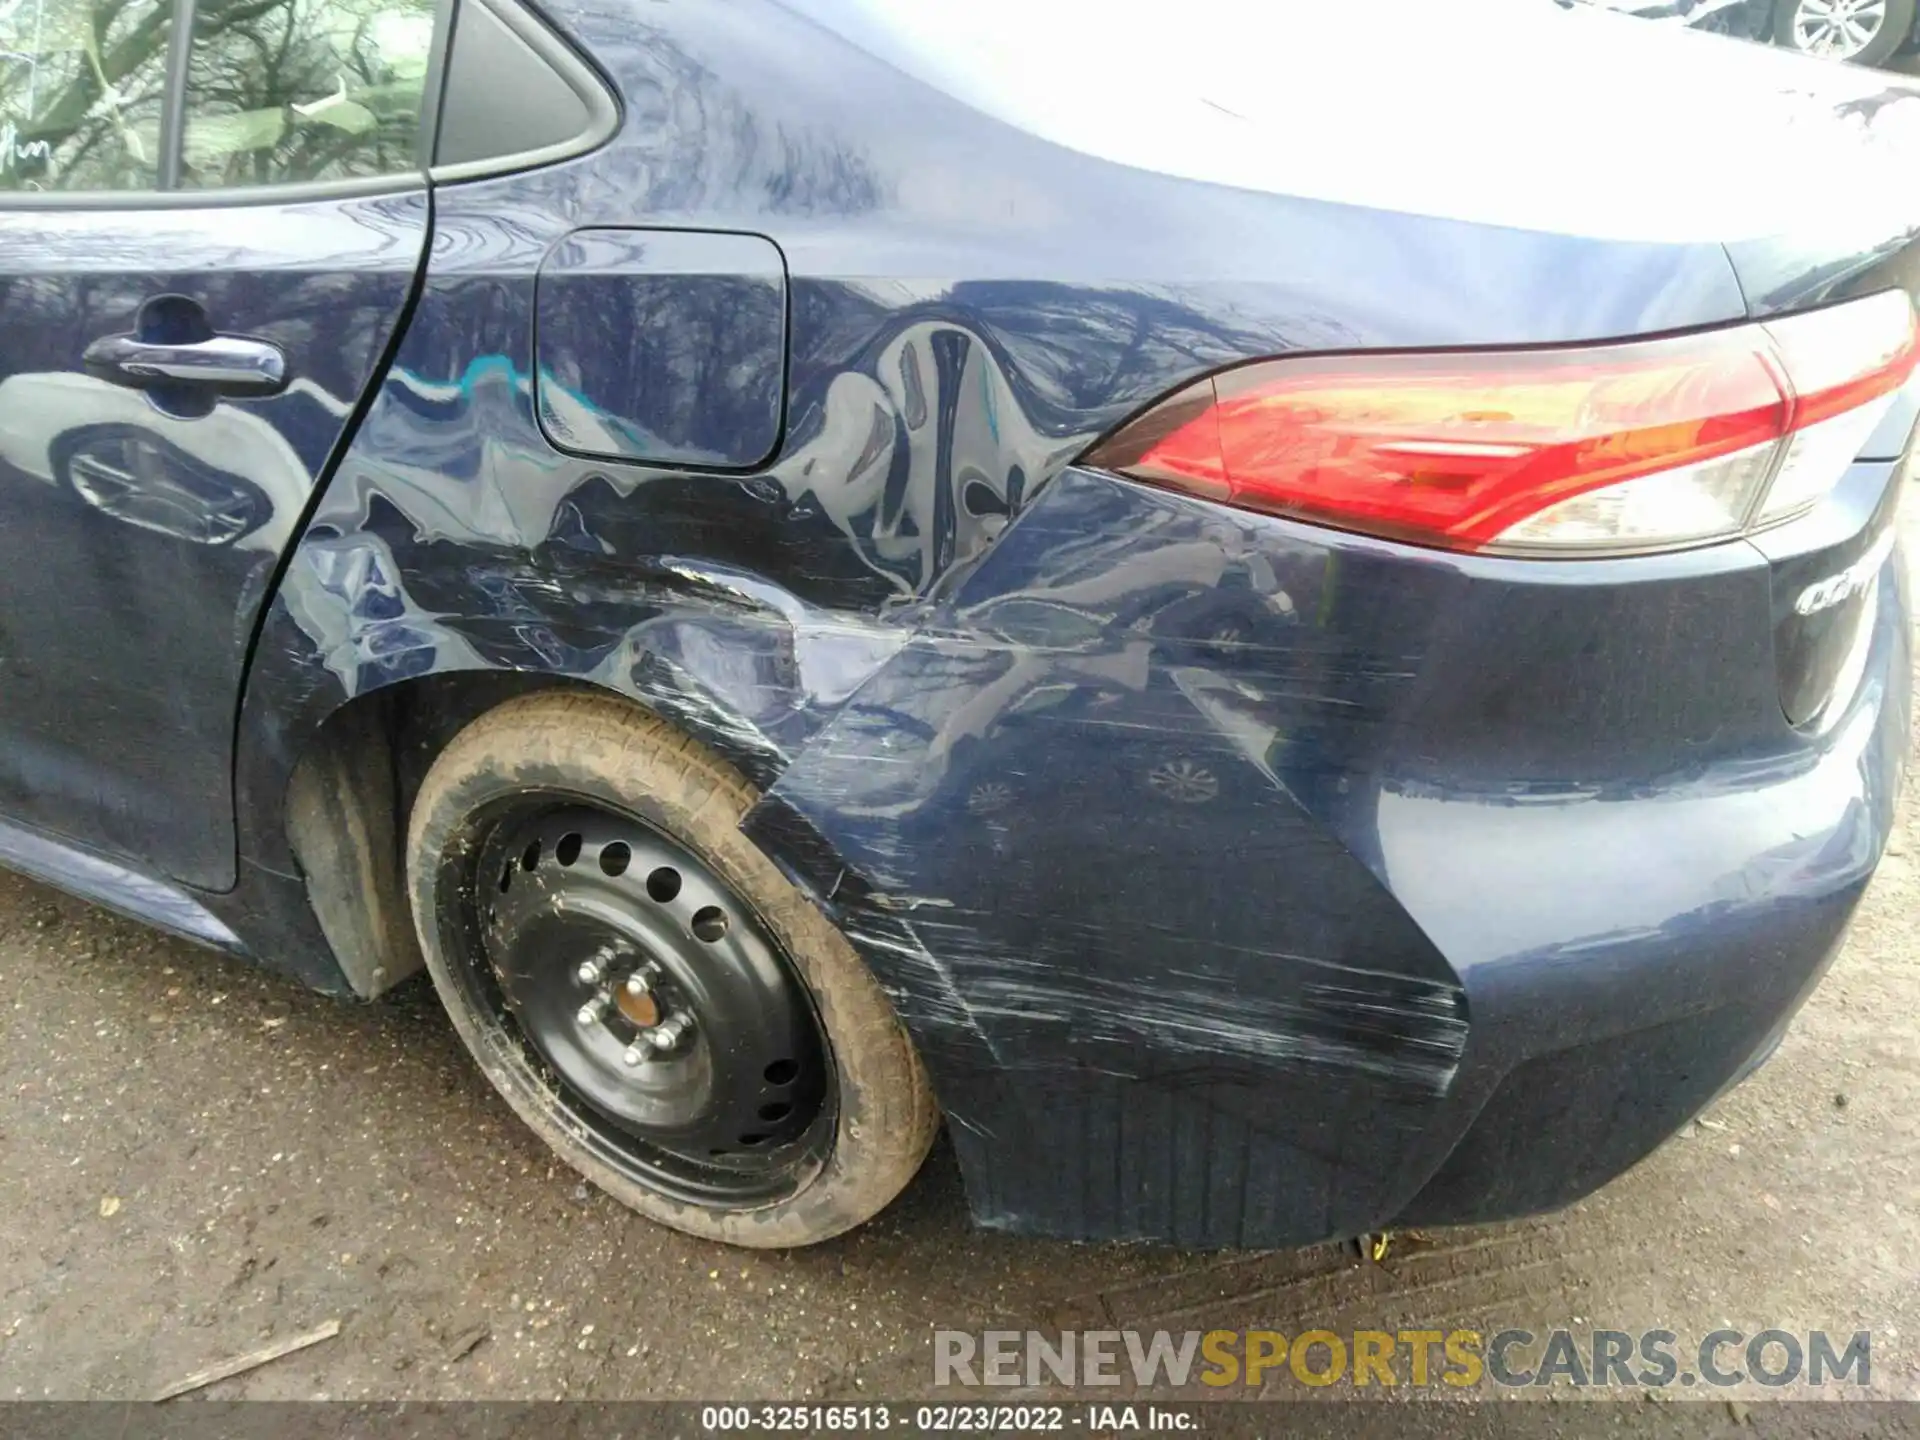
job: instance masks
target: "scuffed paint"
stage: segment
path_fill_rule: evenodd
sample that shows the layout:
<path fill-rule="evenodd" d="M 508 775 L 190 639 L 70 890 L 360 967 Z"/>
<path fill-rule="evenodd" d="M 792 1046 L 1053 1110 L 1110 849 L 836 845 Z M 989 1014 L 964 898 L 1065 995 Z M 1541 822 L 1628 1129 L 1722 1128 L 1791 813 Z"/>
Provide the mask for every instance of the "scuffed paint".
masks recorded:
<path fill-rule="evenodd" d="M 527 675 L 605 687 L 668 717 L 733 762 L 763 793 L 744 828 L 844 931 L 878 977 L 932 1072 L 978 1218 L 990 1225 L 1083 1237 L 1273 1246 L 1378 1229 L 1411 1207 L 1455 1155 L 1530 1142 L 1535 1172 L 1585 1173 L 1552 1150 L 1552 1126 L 1501 1127 L 1507 1076 L 1637 1025 L 1669 1072 L 1676 1014 L 1712 1026 L 1722 1056 L 1760 1043 L 1819 961 L 1884 826 L 1836 818 L 1869 771 L 1839 743 L 1812 760 L 1797 823 L 1849 838 L 1762 889 L 1724 893 L 1682 854 L 1594 857 L 1595 895 L 1624 910 L 1537 947 L 1502 894 L 1526 866 L 1489 844 L 1478 869 L 1456 842 L 1526 800 L 1541 862 L 1573 863 L 1587 806 L 1638 806 L 1678 788 L 1671 834 L 1722 834 L 1727 798 L 1784 783 L 1763 558 L 1744 548 L 1591 566 L 1484 562 L 1397 547 L 1161 494 L 1071 465 L 1097 435 L 1202 371 L 1295 350 L 1563 343 L 1735 320 L 1743 303 L 1720 246 L 1626 245 L 1347 209 L 1172 181 L 1034 143 L 853 52 L 814 23 L 717 6 L 632 7 L 561 3 L 638 117 L 604 151 L 549 170 L 438 189 L 430 267 L 401 348 L 287 567 L 242 718 L 248 849 L 269 856 L 285 768 L 342 704 L 455 675 Z M 598 461 L 638 433 L 693 430 L 537 371 L 532 322 L 538 266 L 571 232 L 635 221 L 766 237 L 781 250 L 789 300 L 782 438 L 755 472 L 719 474 Z M 699 374 L 683 335 L 632 325 L 610 305 L 567 343 L 598 356 L 644 347 Z M 1623 1102 L 1607 1114 L 1609 1156 L 1633 1159 L 1667 1132 Z M 1785 843 L 1765 817 L 1724 858 L 1744 878 Z M 1665 864 L 1675 883 L 1636 909 L 1635 864 Z M 816 81 L 860 76 L 856 113 Z M 1619 1097 L 1632 1082 L 1586 1064 Z"/>
<path fill-rule="evenodd" d="M 1159 965 L 1144 972 L 1105 973 L 1081 937 L 1098 926 L 1063 922 L 1049 927 L 1050 944 L 1014 955 L 981 946 L 987 918 L 952 913 L 909 922 L 926 963 L 936 967 L 943 990 L 964 1004 L 966 1028 L 1001 1037 L 993 1047 L 1001 1063 L 1014 1070 L 1094 1064 L 1111 1074 L 1152 1081 L 1174 1068 L 1186 1072 L 1199 1065 L 1270 1081 L 1293 1074 L 1338 1083 L 1354 1070 L 1391 1080 L 1413 1095 L 1443 1096 L 1451 1083 L 1469 1034 L 1464 992 L 1459 985 L 1331 964 L 1296 955 L 1233 953 L 1229 970 L 1208 949 L 1171 935 L 1161 937 Z M 1275 979 L 1255 993 L 1235 978 L 1240 971 L 1269 972 Z"/>
<path fill-rule="evenodd" d="M 948 318 L 902 323 L 854 369 L 798 390 L 789 442 L 765 476 L 739 480 L 650 472 L 558 455 L 538 435 L 523 363 L 510 355 L 437 378 L 417 352 L 470 295 L 456 271 L 430 281 L 418 322 L 290 565 L 278 601 L 291 648 L 328 683 L 294 688 L 334 704 L 424 675 L 529 670 L 610 688 L 672 718 L 732 759 L 769 793 L 748 828 L 843 924 L 920 1040 L 957 1130 L 1016 1144 L 1038 1118 L 1026 1101 L 994 1098 L 1016 1077 L 1127 1076 L 1210 1107 L 1252 1087 L 1361 1083 L 1415 1107 L 1446 1096 L 1468 1035 L 1466 999 L 1450 971 L 1309 812 L 1320 781 L 1291 752 L 1330 717 L 1375 716 L 1416 671 L 1419 652 L 1358 653 L 1336 633 L 1338 562 L 1319 547 L 1276 548 L 1270 525 L 1079 477 L 1023 545 L 1004 546 L 1115 407 L 1098 408 L 1065 434 L 1038 425 L 983 336 Z M 1317 904 L 1268 928 L 1186 893 L 1151 920 L 1091 895 L 1051 916 L 1044 898 L 1062 858 L 1044 833 L 1057 781 L 1100 788 L 1076 803 L 1080 816 L 1140 841 L 1157 825 L 1193 838 L 1245 824 L 1325 876 Z M 1343 914 L 1357 885 L 1377 912 L 1357 929 Z M 1095 888 L 1129 884 L 1125 843 Z M 1195 857 L 1168 857 L 1171 878 L 1193 893 Z M 821 844 L 810 854 L 779 833 L 778 814 Z M 1087 768 L 1115 762 L 1122 773 L 1091 781 Z M 1002 1162 L 967 1153 L 969 1174 Z"/>

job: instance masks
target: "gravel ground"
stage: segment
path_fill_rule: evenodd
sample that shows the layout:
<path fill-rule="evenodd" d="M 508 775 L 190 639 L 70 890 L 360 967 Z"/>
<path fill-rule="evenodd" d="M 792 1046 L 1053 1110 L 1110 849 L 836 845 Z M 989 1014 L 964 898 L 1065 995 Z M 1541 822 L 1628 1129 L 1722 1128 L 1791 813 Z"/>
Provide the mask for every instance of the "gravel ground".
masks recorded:
<path fill-rule="evenodd" d="M 1909 788 L 1894 843 L 1841 958 L 1770 1064 L 1642 1166 L 1586 1203 L 1550 1218 L 1409 1239 L 1377 1266 L 1342 1248 L 1228 1256 L 1025 1241 L 969 1231 L 956 1165 L 943 1144 L 902 1201 L 855 1236 L 801 1253 L 732 1252 L 648 1226 L 553 1164 L 477 1077 L 423 983 L 371 1008 L 329 1002 L 21 879 L 0 875 L 0 1398 L 140 1398 L 209 1363 L 338 1319 L 338 1337 L 210 1389 L 214 1398 L 857 1398 L 926 1392 L 934 1327 L 1383 1328 L 1407 1326 L 1668 1328 L 1696 1338 L 1712 1328 L 1874 1331 L 1874 1390 L 1920 1398 L 1920 1039 L 1920 977 L 1912 939 L 1920 903 L 1920 787 Z"/>

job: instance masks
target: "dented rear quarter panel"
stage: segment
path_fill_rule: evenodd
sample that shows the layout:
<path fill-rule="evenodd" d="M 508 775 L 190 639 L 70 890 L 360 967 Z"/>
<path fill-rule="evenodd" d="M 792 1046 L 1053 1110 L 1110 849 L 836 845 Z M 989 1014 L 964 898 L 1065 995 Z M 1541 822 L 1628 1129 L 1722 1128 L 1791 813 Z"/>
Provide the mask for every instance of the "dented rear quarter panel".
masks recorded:
<path fill-rule="evenodd" d="M 1213 509 L 1070 466 L 1092 440 L 1154 397 L 1219 364 L 1290 351 L 1569 342 L 1730 321 L 1746 306 L 1725 250 L 1701 241 L 1611 241 L 1270 195 L 1156 173 L 1065 149 L 957 102 L 784 8 L 760 4 L 635 7 L 598 1 L 547 7 L 615 82 L 626 115 L 606 149 L 549 170 L 437 188 L 431 265 L 392 366 L 288 563 L 248 682 L 239 765 L 243 853 L 259 868 L 292 875 L 281 800 L 292 765 L 341 706 L 429 675 L 522 672 L 613 689 L 673 718 L 740 767 L 765 795 L 749 830 L 854 938 L 928 1057 L 981 1221 L 1054 1234 L 1265 1246 L 1360 1232 L 1406 1212 L 1507 1075 L 1528 1058 L 1684 1012 L 1718 1015 L 1728 1056 L 1753 1050 L 1815 968 L 1804 943 L 1754 970 L 1731 1009 L 1712 993 L 1788 896 L 1817 902 L 1802 924 L 1823 956 L 1877 853 L 1887 797 L 1781 734 L 1769 660 L 1767 577 L 1755 551 L 1621 563 L 1624 586 L 1591 589 L 1577 566 L 1470 562 Z M 561 452 L 539 423 L 533 349 L 536 274 L 571 232 L 628 225 L 760 235 L 779 248 L 788 278 L 787 372 L 778 451 L 749 474 L 649 467 Z M 1554 930 L 1496 898 L 1602 809 L 1676 791 L 1674 847 L 1740 822 L 1758 827 L 1729 875 L 1633 892 L 1640 852 L 1603 859 L 1592 884 L 1615 899 Z M 1804 812 L 1849 838 L 1806 855 L 1790 830 L 1740 810 L 1738 797 L 1825 766 Z M 1523 810 L 1541 843 L 1474 869 L 1451 839 Z M 1714 920 L 1726 943 L 1690 977 L 1661 970 L 1673 935 Z M 1548 1034 L 1527 1025 L 1537 987 L 1586 964 Z M 1703 1100 L 1684 1084 L 1621 1133 L 1644 1152 L 1674 1108 Z M 612 328 L 575 346 L 632 344 Z M 1876 707 L 1855 749 L 1880 743 Z M 1541 707 L 1570 720 L 1543 739 Z"/>

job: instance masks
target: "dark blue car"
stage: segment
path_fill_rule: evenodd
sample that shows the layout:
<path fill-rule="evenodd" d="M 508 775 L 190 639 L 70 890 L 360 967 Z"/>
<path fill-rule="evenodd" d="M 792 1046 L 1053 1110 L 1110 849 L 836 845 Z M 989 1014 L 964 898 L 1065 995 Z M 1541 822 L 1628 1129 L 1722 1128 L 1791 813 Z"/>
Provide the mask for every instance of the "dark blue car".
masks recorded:
<path fill-rule="evenodd" d="M 655 1220 L 742 1245 L 801 1245 L 857 1226 L 907 1185 L 944 1119 L 982 1225 L 1054 1235 L 1262 1247 L 1563 1206 L 1629 1167 L 1765 1057 L 1833 954 L 1884 845 L 1908 742 L 1909 628 L 1893 521 L 1917 413 L 1920 97 L 1867 72 L 1538 0 L 1474 0 L 1507 37 L 1496 53 L 1461 32 L 1462 3 L 1371 5 L 1380 43 L 1354 67 L 1298 43 L 1293 3 L 1193 0 L 1175 25 L 1052 0 L 550 0 L 18 0 L 0 28 L 0 861 L 340 996 L 376 997 L 424 966 L 486 1077 L 569 1164 Z"/>

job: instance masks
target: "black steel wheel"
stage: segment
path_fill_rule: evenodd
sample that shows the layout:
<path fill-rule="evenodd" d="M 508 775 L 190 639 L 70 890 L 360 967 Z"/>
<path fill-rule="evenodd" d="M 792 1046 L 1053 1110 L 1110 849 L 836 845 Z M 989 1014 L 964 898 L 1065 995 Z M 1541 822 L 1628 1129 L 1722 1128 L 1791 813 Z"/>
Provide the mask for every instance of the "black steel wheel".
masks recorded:
<path fill-rule="evenodd" d="M 688 849 L 634 817 L 537 793 L 505 809 L 477 854 L 477 883 L 460 888 L 460 902 L 475 909 L 460 922 L 480 933 L 466 966 L 476 1002 L 492 1008 L 496 1022 L 519 1031 L 608 1162 L 636 1179 L 700 1204 L 761 1203 L 786 1196 L 818 1168 L 832 1131 L 828 1053 L 802 982 L 751 908 Z"/>
<path fill-rule="evenodd" d="M 661 722 L 612 697 L 565 692 L 512 701 L 461 732 L 434 764 L 413 807 L 408 863 L 416 920 L 435 982 L 458 1029 L 501 1094 L 571 1163 L 641 1212 L 695 1234 L 750 1245 L 804 1244 L 850 1228 L 891 1200 L 919 1166 L 938 1123 L 930 1091 L 910 1041 L 846 939 L 740 833 L 739 822 L 756 797 L 739 777 Z"/>

